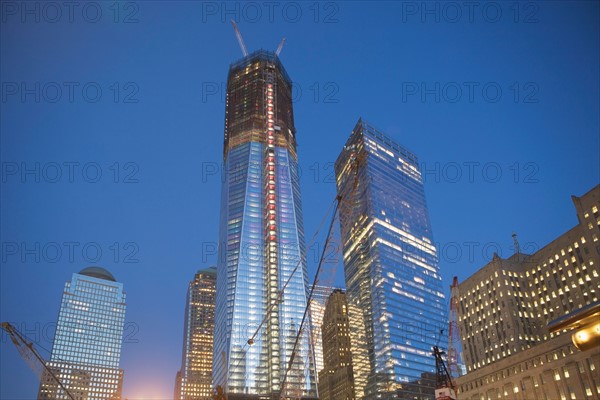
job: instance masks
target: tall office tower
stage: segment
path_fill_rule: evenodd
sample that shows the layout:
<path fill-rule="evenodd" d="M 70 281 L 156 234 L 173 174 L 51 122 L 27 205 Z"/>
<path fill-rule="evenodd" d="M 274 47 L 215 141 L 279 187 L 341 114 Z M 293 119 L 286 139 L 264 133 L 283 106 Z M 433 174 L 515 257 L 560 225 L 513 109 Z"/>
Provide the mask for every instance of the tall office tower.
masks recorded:
<path fill-rule="evenodd" d="M 110 272 L 100 267 L 89 267 L 72 275 L 71 281 L 65 284 L 50 360 L 47 365 L 70 393 L 78 399 L 91 400 L 121 400 L 123 370 L 119 366 L 126 306 L 122 283 L 117 282 Z M 43 373 L 37 399 L 71 399 L 48 374 Z"/>
<path fill-rule="evenodd" d="M 324 311 L 329 297 L 334 290 L 334 287 L 317 285 L 314 289 L 312 299 L 310 304 L 312 341 L 315 355 L 315 368 L 317 373 L 323 369 L 323 353 L 321 329 L 322 327 Z"/>
<path fill-rule="evenodd" d="M 351 347 L 350 322 L 348 314 L 348 307 L 345 293 L 341 289 L 336 289 L 331 294 L 326 304 L 323 320 L 322 331 L 324 367 L 319 373 L 319 381 L 318 385 L 320 400 L 352 400 L 356 399 L 352 366 L 353 364 Z"/>
<path fill-rule="evenodd" d="M 294 121 L 291 96 L 292 83 L 278 57 L 273 53 L 261 50 L 248 55 L 230 66 L 227 84 L 224 149 L 225 180 L 222 189 L 214 355 L 213 362 L 213 383 L 223 387 L 230 399 L 278 396 L 280 392 L 295 397 L 317 397 L 309 321 L 300 329 L 307 304 L 307 276 Z"/>
<path fill-rule="evenodd" d="M 188 287 L 185 310 L 183 348 L 181 369 L 177 373 L 174 400 L 211 400 L 213 395 L 212 379 L 213 338 L 214 328 L 214 315 L 216 296 L 216 267 L 211 267 L 197 272 Z"/>
<path fill-rule="evenodd" d="M 459 320 L 458 327 L 460 331 L 466 368 L 470 372 L 534 345 L 538 341 L 540 329 L 543 329 L 539 320 L 531 318 L 530 310 L 525 310 L 526 301 L 529 297 L 529 289 L 526 281 L 522 254 L 517 253 L 505 260 L 494 254 L 493 259 L 483 268 L 459 285 Z"/>
<path fill-rule="evenodd" d="M 566 327 L 585 327 L 589 322 L 593 326 L 578 339 L 590 339 L 595 329 L 596 341 L 600 335 L 600 305 L 598 289 L 600 284 L 600 185 L 580 197 L 572 196 L 577 214 L 578 224 L 532 254 L 522 254 L 517 246 L 517 252 L 506 260 L 496 255 L 490 262 L 458 286 L 459 303 L 458 322 L 468 374 L 456 379 L 460 398 L 563 399 L 600 399 L 600 389 L 597 370 L 600 366 L 600 347 L 581 352 L 575 345 Z"/>
<path fill-rule="evenodd" d="M 445 297 L 442 290 L 442 283 L 425 200 L 423 181 L 416 156 L 363 120 L 359 120 L 335 164 L 338 194 L 342 197 L 340 205 L 340 218 L 348 302 L 362 312 L 362 322 L 365 328 L 369 367 L 366 397 L 386 399 L 394 397 L 397 390 L 405 390 L 404 385 L 421 381 L 424 372 L 435 372 L 435 360 L 431 353 L 432 347 L 438 343 L 440 330 L 447 328 Z"/>

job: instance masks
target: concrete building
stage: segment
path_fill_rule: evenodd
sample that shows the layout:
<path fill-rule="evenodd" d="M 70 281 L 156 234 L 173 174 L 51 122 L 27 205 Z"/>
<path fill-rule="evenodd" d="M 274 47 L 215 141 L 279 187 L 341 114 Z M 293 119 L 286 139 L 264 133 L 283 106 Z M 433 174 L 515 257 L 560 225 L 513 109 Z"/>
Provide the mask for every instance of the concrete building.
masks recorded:
<path fill-rule="evenodd" d="M 320 400 L 356 400 L 355 386 L 354 382 L 351 337 L 351 327 L 348 312 L 348 304 L 345 293 L 337 288 L 330 296 L 327 302 L 323 319 L 322 332 L 323 354 L 324 367 L 319 373 L 318 387 Z"/>
<path fill-rule="evenodd" d="M 322 335 L 321 330 L 325 308 L 329 297 L 335 288 L 330 286 L 326 286 L 316 285 L 314 289 L 310 304 L 311 328 L 312 339 L 315 356 L 315 364 L 317 372 L 322 370 L 324 366 L 323 362 L 323 358 Z"/>
<path fill-rule="evenodd" d="M 556 337 L 529 349 L 523 351 L 467 374 L 457 379 L 458 398 L 462 400 L 481 400 L 502 399 L 525 400 L 578 400 L 587 399 L 596 400 L 600 399 L 600 381 L 599 377 L 600 359 L 600 353 L 598 349 L 585 352 L 578 351 L 573 345 L 570 335 L 564 334 Z"/>
<path fill-rule="evenodd" d="M 494 258 L 490 263 L 459 285 L 459 326 L 467 374 L 456 380 L 460 399 L 600 399 L 600 381 L 597 369 L 600 365 L 600 348 L 582 352 L 575 348 L 566 330 L 551 332 L 548 327 L 555 320 L 598 302 L 600 253 L 600 185 L 580 197 L 572 196 L 579 222 L 576 226 L 533 254 L 523 255 L 518 252 L 508 259 Z"/>
<path fill-rule="evenodd" d="M 213 390 L 212 385 L 212 366 L 213 348 L 214 314 L 216 298 L 216 267 L 211 267 L 197 272 L 188 287 L 185 311 L 183 348 L 181 369 L 177 372 L 174 399 L 179 400 L 207 400 L 212 399 Z"/>

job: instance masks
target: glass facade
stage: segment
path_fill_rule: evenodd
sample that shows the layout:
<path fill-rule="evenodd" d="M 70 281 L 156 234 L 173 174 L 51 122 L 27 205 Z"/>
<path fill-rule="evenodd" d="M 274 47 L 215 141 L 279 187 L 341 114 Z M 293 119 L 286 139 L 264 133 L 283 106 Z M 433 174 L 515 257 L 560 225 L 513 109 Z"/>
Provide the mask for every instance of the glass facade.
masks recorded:
<path fill-rule="evenodd" d="M 230 399 L 277 396 L 283 391 L 285 395 L 300 397 L 316 397 L 314 358 L 310 338 L 310 321 L 299 331 L 307 303 L 307 278 L 304 237 L 291 93 L 291 82 L 275 53 L 259 51 L 249 55 L 231 66 L 228 75 L 224 150 L 225 180 L 222 190 L 214 348 L 213 367 L 213 384 L 222 386 Z M 299 338 L 293 362 L 289 363 L 298 334 Z"/>
<path fill-rule="evenodd" d="M 123 372 L 119 367 L 126 306 L 122 283 L 117 282 L 110 272 L 98 267 L 90 267 L 73 274 L 71 281 L 65 284 L 50 361 L 46 363 L 61 382 L 77 400 L 114 400 L 121 399 Z M 71 399 L 46 372 L 42 377 L 38 399 Z"/>
<path fill-rule="evenodd" d="M 314 289 L 310 304 L 311 321 L 312 331 L 312 340 L 315 357 L 315 363 L 317 374 L 324 368 L 323 354 L 322 337 L 321 331 L 325 308 L 330 295 L 336 288 L 329 286 L 324 286 L 316 285 Z"/>
<path fill-rule="evenodd" d="M 431 354 L 432 348 L 439 340 L 440 330 L 448 328 L 446 306 L 425 198 L 423 182 L 417 158 L 390 138 L 364 121 L 360 119 L 335 164 L 338 193 L 342 198 L 340 205 L 340 219 L 344 256 L 345 275 L 349 306 L 361 311 L 369 364 L 366 398 L 393 398 L 400 391 L 422 379 L 422 373 L 435 372 L 435 359 Z M 433 398 L 434 393 L 424 395 L 415 392 L 415 398 Z"/>
<path fill-rule="evenodd" d="M 212 267 L 197 272 L 188 287 L 185 310 L 182 366 L 176 377 L 174 400 L 207 400 L 212 399 L 213 390 L 212 385 L 212 367 L 215 299 L 216 291 L 216 268 Z"/>

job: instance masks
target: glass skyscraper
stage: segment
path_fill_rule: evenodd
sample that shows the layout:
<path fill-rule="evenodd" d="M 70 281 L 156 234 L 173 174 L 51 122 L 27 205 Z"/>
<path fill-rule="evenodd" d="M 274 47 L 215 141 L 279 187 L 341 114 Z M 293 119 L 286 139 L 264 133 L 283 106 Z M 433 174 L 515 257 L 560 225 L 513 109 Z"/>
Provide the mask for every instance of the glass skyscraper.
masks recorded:
<path fill-rule="evenodd" d="M 369 365 L 366 393 L 368 399 L 389 399 L 421 379 L 424 372 L 435 372 L 435 360 L 431 353 L 439 338 L 440 330 L 447 328 L 445 298 L 425 198 L 423 181 L 416 156 L 363 120 L 359 120 L 335 164 L 338 195 L 342 196 L 340 207 L 340 220 L 348 303 L 362 311 Z M 433 391 L 430 397 L 415 393 L 416 398 L 433 398 Z"/>
<path fill-rule="evenodd" d="M 304 236 L 296 148 L 296 135 L 292 105 L 292 83 L 279 59 L 274 53 L 261 50 L 248 55 L 230 66 L 227 85 L 224 148 L 225 181 L 222 190 L 215 326 L 215 338 L 213 364 L 213 384 L 222 386 L 230 399 L 278 397 L 282 391 L 286 396 L 303 397 L 316 397 L 314 362 L 310 338 L 310 320 L 305 320 L 304 329 L 300 329 L 307 302 L 307 277 Z M 293 362 L 290 362 L 298 334 L 299 338 Z"/>
<path fill-rule="evenodd" d="M 214 316 L 216 289 L 216 267 L 211 267 L 197 272 L 188 287 L 186 302 L 184 322 L 184 332 L 182 358 L 182 365 L 176 376 L 174 400 L 208 400 L 212 399 L 213 390 L 212 385 L 212 371 Z"/>
<path fill-rule="evenodd" d="M 64 386 L 75 398 L 85 400 L 121 400 L 123 372 L 119 367 L 126 306 L 122 283 L 117 282 L 110 272 L 100 267 L 88 267 L 78 273 L 74 273 L 70 282 L 66 282 L 61 304 L 50 360 L 47 365 Z M 42 375 L 38 399 L 71 399 L 47 372 Z"/>

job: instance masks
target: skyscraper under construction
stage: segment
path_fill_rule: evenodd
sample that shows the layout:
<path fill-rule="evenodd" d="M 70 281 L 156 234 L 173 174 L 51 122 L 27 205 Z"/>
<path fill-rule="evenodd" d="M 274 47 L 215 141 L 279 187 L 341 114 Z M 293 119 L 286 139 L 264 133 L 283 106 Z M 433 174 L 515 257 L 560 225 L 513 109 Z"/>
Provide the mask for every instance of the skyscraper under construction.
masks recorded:
<path fill-rule="evenodd" d="M 224 142 L 225 180 L 222 187 L 214 351 L 213 364 L 213 384 L 222 386 L 230 399 L 245 398 L 278 398 L 281 393 L 291 397 L 316 397 L 313 351 L 311 347 L 309 320 L 302 324 L 307 302 L 307 277 L 303 223 L 296 149 L 296 134 L 292 104 L 292 83 L 276 53 L 260 50 L 244 57 L 230 66 L 227 85 Z"/>

